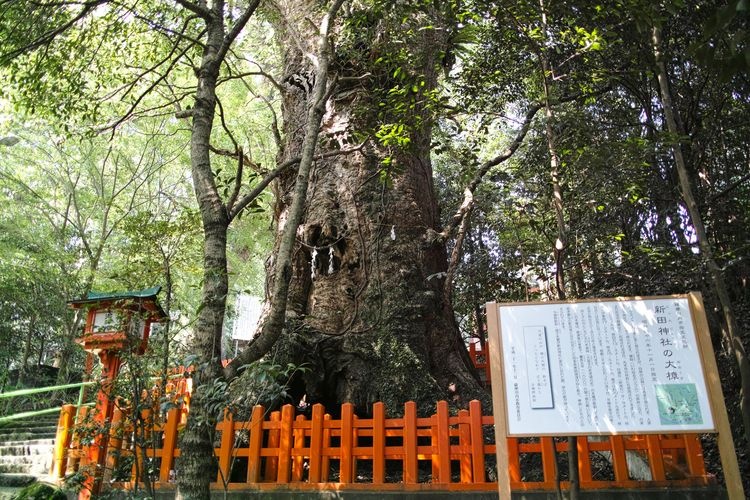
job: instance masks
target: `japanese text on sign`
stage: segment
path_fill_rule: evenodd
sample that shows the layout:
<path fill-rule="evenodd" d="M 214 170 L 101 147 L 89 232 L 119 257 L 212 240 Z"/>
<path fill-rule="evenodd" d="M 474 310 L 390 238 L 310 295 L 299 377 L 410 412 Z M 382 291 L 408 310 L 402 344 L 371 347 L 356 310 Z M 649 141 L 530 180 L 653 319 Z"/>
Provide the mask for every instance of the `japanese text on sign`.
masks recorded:
<path fill-rule="evenodd" d="M 693 328 L 687 299 L 683 297 L 522 305 L 499 305 L 499 313 L 509 435 L 620 433 L 624 432 L 710 430 L 714 427 L 695 333 Z"/>

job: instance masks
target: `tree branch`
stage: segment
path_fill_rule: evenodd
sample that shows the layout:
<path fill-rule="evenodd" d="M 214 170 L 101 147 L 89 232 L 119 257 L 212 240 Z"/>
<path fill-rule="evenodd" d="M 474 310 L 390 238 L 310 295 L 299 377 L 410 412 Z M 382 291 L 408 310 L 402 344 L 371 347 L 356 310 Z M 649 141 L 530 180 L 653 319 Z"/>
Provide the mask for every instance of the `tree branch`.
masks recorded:
<path fill-rule="evenodd" d="M 189 0 L 174 0 L 177 4 L 190 11 L 207 21 L 211 18 L 212 14 L 210 10 L 204 6 L 194 3 Z"/>

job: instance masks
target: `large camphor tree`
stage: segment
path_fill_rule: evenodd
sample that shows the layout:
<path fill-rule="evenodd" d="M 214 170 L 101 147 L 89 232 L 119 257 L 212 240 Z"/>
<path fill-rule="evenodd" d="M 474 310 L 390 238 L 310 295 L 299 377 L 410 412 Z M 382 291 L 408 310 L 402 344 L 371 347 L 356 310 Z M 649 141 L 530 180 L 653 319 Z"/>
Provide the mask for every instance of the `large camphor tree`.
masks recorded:
<path fill-rule="evenodd" d="M 306 394 L 307 402 L 339 403 L 349 401 L 365 414 L 374 401 L 383 401 L 395 413 L 405 401 L 414 400 L 427 412 L 437 400 L 447 398 L 458 402 L 487 397 L 475 378 L 450 305 L 442 290 L 448 263 L 444 240 L 438 236 L 441 229 L 430 158 L 431 130 L 439 105 L 435 89 L 447 49 L 452 17 L 451 7 L 428 6 L 394 9 L 385 4 L 365 6 L 350 5 L 336 32 L 328 79 L 330 90 L 321 124 L 317 158 L 311 170 L 303 220 L 297 229 L 291 262 L 285 327 L 274 347 L 274 360 L 308 365 L 295 388 L 297 397 Z M 283 142 L 278 163 L 300 156 L 316 73 L 315 34 L 304 21 L 315 8 L 315 2 L 278 2 L 276 8 L 279 45 L 283 48 Z M 286 227 L 296 181 L 295 171 L 282 175 L 275 187 L 274 218 L 278 232 L 275 257 Z M 279 259 L 271 258 L 268 268 L 270 282 L 277 277 Z M 240 353 L 238 364 L 248 359 Z M 267 297 L 272 304 L 278 297 Z"/>

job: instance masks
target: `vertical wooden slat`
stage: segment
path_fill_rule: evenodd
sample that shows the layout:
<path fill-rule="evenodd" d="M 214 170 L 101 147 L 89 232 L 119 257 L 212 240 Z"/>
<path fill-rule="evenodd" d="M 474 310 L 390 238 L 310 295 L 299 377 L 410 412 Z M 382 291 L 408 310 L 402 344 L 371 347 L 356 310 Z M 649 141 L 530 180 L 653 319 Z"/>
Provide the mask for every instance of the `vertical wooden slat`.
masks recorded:
<path fill-rule="evenodd" d="M 540 440 L 540 446 L 542 458 L 544 481 L 547 485 L 554 485 L 556 478 L 556 466 L 555 459 L 556 455 L 554 447 L 556 445 L 553 437 L 542 437 Z"/>
<path fill-rule="evenodd" d="M 309 483 L 319 483 L 321 480 L 321 471 L 322 457 L 321 457 L 323 442 L 323 421 L 325 409 L 322 404 L 315 404 L 312 409 L 311 426 L 310 451 L 309 472 Z"/>
<path fill-rule="evenodd" d="M 405 403 L 403 436 L 404 456 L 404 483 L 409 484 L 413 484 L 417 482 L 417 436 L 416 413 L 416 402 L 410 401 Z"/>
<path fill-rule="evenodd" d="M 260 471 L 261 449 L 263 433 L 263 428 L 264 408 L 260 404 L 253 407 L 251 418 L 249 433 L 249 445 L 248 460 L 247 483 L 258 483 L 260 480 Z"/>
<path fill-rule="evenodd" d="M 656 481 L 661 481 L 665 479 L 665 472 L 661 447 L 660 442 L 660 435 L 646 435 L 648 450 L 649 463 L 652 474 L 652 479 Z"/>
<path fill-rule="evenodd" d="M 381 484 L 385 482 L 385 408 L 383 402 L 378 402 L 373 404 L 373 484 Z"/>
<path fill-rule="evenodd" d="M 449 426 L 449 413 L 447 401 L 439 401 L 437 404 L 437 436 L 432 436 L 437 438 L 438 466 L 438 472 L 437 483 L 451 483 L 451 477 L 450 437 Z"/>
<path fill-rule="evenodd" d="M 330 448 L 331 431 L 327 424 L 329 424 L 331 420 L 331 416 L 329 414 L 325 414 L 323 419 L 324 423 L 323 437 L 322 448 L 326 449 Z M 321 462 L 321 482 L 328 482 L 329 478 L 330 466 L 330 458 L 328 454 L 327 454 L 322 457 Z"/>
<path fill-rule="evenodd" d="M 232 413 L 225 409 L 223 422 L 221 424 L 221 439 L 218 459 L 219 463 L 218 479 L 217 480 L 224 484 L 228 484 L 229 480 L 234 440 L 235 436 L 235 428 L 234 419 Z"/>
<path fill-rule="evenodd" d="M 107 443 L 107 455 L 105 461 L 105 465 L 102 482 L 105 484 L 109 483 L 113 472 L 117 467 L 119 460 L 121 450 L 123 433 L 123 422 L 124 418 L 122 410 L 116 406 L 113 410 L 112 418 Z"/>
<path fill-rule="evenodd" d="M 267 448 L 276 450 L 275 456 L 269 456 L 266 460 L 265 474 L 264 474 L 266 481 L 275 481 L 278 474 L 278 460 L 279 453 L 278 449 L 280 440 L 280 428 L 269 429 Z M 278 411 L 273 411 L 270 416 L 270 422 L 280 424 L 281 418 L 281 413 Z"/>
<path fill-rule="evenodd" d="M 461 483 L 472 483 L 471 451 L 471 441 L 470 424 L 467 422 L 458 423 L 459 444 L 460 454 L 460 479 Z M 460 419 L 467 420 L 469 416 L 468 410 L 460 410 L 458 414 Z"/>
<path fill-rule="evenodd" d="M 485 483 L 485 478 L 484 441 L 482 423 L 482 413 L 481 402 L 477 400 L 472 400 L 469 405 L 471 442 L 472 477 L 474 483 Z"/>
<path fill-rule="evenodd" d="M 53 466 L 52 467 L 51 474 L 54 478 L 61 479 L 65 476 L 67 461 L 67 454 L 71 441 L 73 433 L 73 421 L 76 410 L 75 405 L 69 404 L 62 407 L 59 417 L 55 441 Z"/>
<path fill-rule="evenodd" d="M 431 470 L 432 482 L 439 483 L 439 478 L 440 474 L 439 469 L 440 468 L 438 446 L 438 429 L 437 414 L 433 414 L 430 418 L 430 448 Z"/>
<path fill-rule="evenodd" d="M 579 436 L 576 440 L 577 444 L 578 460 L 579 482 L 581 488 L 584 488 L 592 483 L 593 477 L 591 467 L 591 460 L 589 446 L 588 436 Z"/>
<path fill-rule="evenodd" d="M 70 447 L 71 450 L 81 451 L 82 447 L 80 441 L 81 436 L 79 431 L 76 429 L 82 429 L 83 424 L 86 420 L 89 408 L 84 406 L 79 408 L 75 420 L 72 441 Z M 80 466 L 85 465 L 85 454 L 82 456 L 74 458 L 68 461 L 68 467 L 72 467 L 74 470 L 78 470 Z"/>
<path fill-rule="evenodd" d="M 343 403 L 341 409 L 341 427 L 340 450 L 340 477 L 339 482 L 345 484 L 353 482 L 353 463 L 352 450 L 353 428 L 353 405 L 350 403 Z"/>
<path fill-rule="evenodd" d="M 509 477 L 511 482 L 520 483 L 521 481 L 520 455 L 519 448 L 519 442 L 517 438 L 507 438 L 507 450 L 509 466 Z"/>
<path fill-rule="evenodd" d="M 180 416 L 180 412 L 179 408 L 172 408 L 167 414 L 167 419 L 164 430 L 162 449 L 162 455 L 159 480 L 163 483 L 169 483 L 170 471 L 174 468 L 175 450 L 177 442 L 178 427 Z"/>
<path fill-rule="evenodd" d="M 685 445 L 686 462 L 687 462 L 689 473 L 691 477 L 704 477 L 706 472 L 702 448 L 698 434 L 684 434 L 683 437 Z"/>
<path fill-rule="evenodd" d="M 282 407 L 281 418 L 281 424 L 279 442 L 278 465 L 277 482 L 283 484 L 288 483 L 290 478 L 290 454 L 292 442 L 292 430 L 294 414 L 294 408 L 288 404 Z"/>
<path fill-rule="evenodd" d="M 304 415 L 298 415 L 295 420 L 295 425 L 293 431 L 293 449 L 298 451 L 304 448 L 305 435 L 305 431 L 299 424 L 305 421 Z M 304 466 L 304 456 L 297 454 L 292 459 L 292 482 L 298 482 L 302 481 Z"/>
<path fill-rule="evenodd" d="M 615 479 L 616 482 L 623 482 L 629 480 L 629 475 L 623 437 L 620 435 L 610 436 L 610 443 L 612 456 L 612 460 Z"/>

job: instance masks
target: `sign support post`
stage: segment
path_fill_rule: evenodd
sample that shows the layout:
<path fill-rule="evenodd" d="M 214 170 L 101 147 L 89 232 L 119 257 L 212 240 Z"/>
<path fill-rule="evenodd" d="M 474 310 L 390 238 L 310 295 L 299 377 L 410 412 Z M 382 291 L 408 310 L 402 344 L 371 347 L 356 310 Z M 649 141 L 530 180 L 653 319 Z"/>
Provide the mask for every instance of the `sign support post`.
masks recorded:
<path fill-rule="evenodd" d="M 487 304 L 486 311 L 491 366 L 500 368 L 492 372 L 493 382 L 492 386 L 493 409 L 497 463 L 498 485 L 500 499 L 511 499 L 511 489 L 509 471 L 509 461 L 507 439 L 507 423 L 506 402 L 502 388 L 505 384 L 503 364 L 500 348 L 498 343 L 499 337 L 495 338 L 494 333 L 500 331 L 499 317 L 497 303 L 493 302 Z"/>
<path fill-rule="evenodd" d="M 701 351 L 701 355 L 709 391 L 709 396 L 716 427 L 718 447 L 728 495 L 731 500 L 741 500 L 745 498 L 743 486 L 725 403 L 717 366 L 702 298 L 700 293 L 692 292 L 688 296 L 695 330 Z"/>

